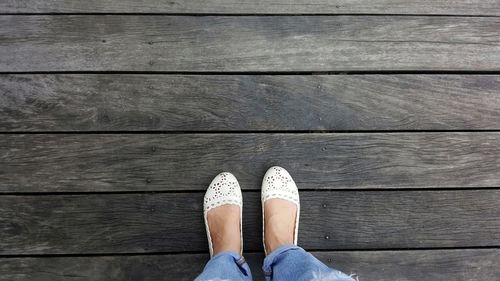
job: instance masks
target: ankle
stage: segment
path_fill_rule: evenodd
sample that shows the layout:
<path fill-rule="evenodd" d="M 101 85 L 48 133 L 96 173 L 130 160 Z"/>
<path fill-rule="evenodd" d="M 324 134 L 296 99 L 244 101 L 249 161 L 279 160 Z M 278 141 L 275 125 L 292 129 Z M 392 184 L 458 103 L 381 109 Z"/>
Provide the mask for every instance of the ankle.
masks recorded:
<path fill-rule="evenodd" d="M 293 238 L 289 239 L 284 239 L 281 237 L 269 237 L 269 239 L 265 241 L 265 245 L 267 254 L 269 254 L 273 252 L 277 249 L 281 247 L 286 246 L 293 245 Z"/>
<path fill-rule="evenodd" d="M 212 237 L 214 254 L 215 255 L 222 252 L 229 252 L 240 253 L 241 251 L 240 238 L 239 231 L 231 230 L 233 231 L 225 231 L 222 233 L 214 233 L 214 236 Z"/>

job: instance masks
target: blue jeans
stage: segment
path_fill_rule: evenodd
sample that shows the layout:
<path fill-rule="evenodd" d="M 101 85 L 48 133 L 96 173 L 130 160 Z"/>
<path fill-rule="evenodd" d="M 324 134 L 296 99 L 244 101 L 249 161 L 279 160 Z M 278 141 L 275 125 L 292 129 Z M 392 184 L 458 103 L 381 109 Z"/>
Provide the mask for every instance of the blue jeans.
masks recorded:
<path fill-rule="evenodd" d="M 265 258 L 263 268 L 266 281 L 355 281 L 353 278 L 337 270 L 328 267 L 305 250 L 297 246 L 282 246 L 274 251 Z M 223 252 L 216 255 L 208 262 L 203 271 L 194 281 L 252 281 L 252 276 L 249 267 L 243 257 L 238 254 L 230 252 Z"/>

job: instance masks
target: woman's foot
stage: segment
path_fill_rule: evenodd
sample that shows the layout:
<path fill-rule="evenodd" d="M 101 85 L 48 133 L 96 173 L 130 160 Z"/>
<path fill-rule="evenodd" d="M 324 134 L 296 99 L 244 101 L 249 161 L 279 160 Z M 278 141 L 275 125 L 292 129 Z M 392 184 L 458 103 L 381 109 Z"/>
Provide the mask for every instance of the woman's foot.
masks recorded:
<path fill-rule="evenodd" d="M 209 245 L 210 255 L 212 256 L 225 251 L 230 251 L 242 254 L 242 236 L 241 232 L 242 212 L 242 195 L 240 187 L 236 178 L 230 173 L 225 172 L 216 176 L 208 188 L 204 200 L 204 211 L 205 223 Z"/>
<path fill-rule="evenodd" d="M 241 252 L 240 233 L 240 207 L 236 205 L 225 205 L 209 210 L 207 217 L 213 248 L 213 256 L 221 252 L 229 251 L 239 253 Z"/>
<path fill-rule="evenodd" d="M 268 254 L 280 247 L 286 245 L 297 245 L 297 235 L 300 207 L 299 196 L 297 186 L 287 171 L 280 167 L 275 166 L 269 169 L 264 177 L 262 185 L 262 197 L 264 232 L 263 236 L 265 252 Z"/>
<path fill-rule="evenodd" d="M 297 212 L 297 208 L 295 204 L 283 199 L 271 199 L 264 202 L 265 222 L 265 244 L 266 252 L 270 253 L 281 246 L 286 245 L 294 245 L 294 239 L 295 221 Z"/>

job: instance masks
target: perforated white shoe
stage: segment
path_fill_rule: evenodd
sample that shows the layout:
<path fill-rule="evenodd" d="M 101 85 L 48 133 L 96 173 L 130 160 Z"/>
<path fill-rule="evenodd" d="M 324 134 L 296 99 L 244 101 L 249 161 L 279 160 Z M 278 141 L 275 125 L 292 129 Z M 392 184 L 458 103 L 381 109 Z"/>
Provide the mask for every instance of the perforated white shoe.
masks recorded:
<path fill-rule="evenodd" d="M 232 204 L 240 207 L 240 247 L 240 254 L 241 256 L 243 247 L 242 228 L 242 209 L 243 205 L 242 194 L 239 184 L 235 176 L 227 171 L 219 174 L 213 179 L 206 192 L 204 198 L 204 219 L 207 236 L 209 247 L 210 257 L 213 257 L 213 247 L 207 217 L 207 215 L 210 210 L 223 205 Z"/>
<path fill-rule="evenodd" d="M 263 240 L 264 250 L 267 256 L 267 250 L 265 244 L 265 211 L 264 204 L 267 200 L 274 199 L 281 199 L 286 200 L 296 205 L 297 209 L 294 233 L 294 245 L 297 245 L 300 209 L 300 203 L 298 189 L 294 181 L 288 172 L 283 168 L 278 166 L 274 166 L 269 168 L 264 177 L 262 183 L 261 198 L 263 222 Z"/>

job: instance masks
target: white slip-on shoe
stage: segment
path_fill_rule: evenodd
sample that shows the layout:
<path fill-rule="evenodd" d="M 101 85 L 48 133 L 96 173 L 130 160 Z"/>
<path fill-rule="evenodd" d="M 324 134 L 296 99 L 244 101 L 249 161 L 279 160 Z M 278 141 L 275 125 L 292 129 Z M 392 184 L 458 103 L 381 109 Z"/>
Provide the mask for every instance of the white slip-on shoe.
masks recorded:
<path fill-rule="evenodd" d="M 300 210 L 300 203 L 298 189 L 294 181 L 288 172 L 283 168 L 278 166 L 274 166 L 269 168 L 264 177 L 262 183 L 261 198 L 263 222 L 263 240 L 264 250 L 267 256 L 267 250 L 265 244 L 265 211 L 264 205 L 267 200 L 274 199 L 281 199 L 289 201 L 296 205 L 297 209 L 294 233 L 294 245 L 297 245 Z"/>
<path fill-rule="evenodd" d="M 213 179 L 206 192 L 204 198 L 204 219 L 210 254 L 211 258 L 213 255 L 213 247 L 207 217 L 207 215 L 210 210 L 220 206 L 229 204 L 238 205 L 240 208 L 240 254 L 241 256 L 243 247 L 242 228 L 242 209 L 243 205 L 242 194 L 239 184 L 235 176 L 227 171 L 219 174 Z"/>

